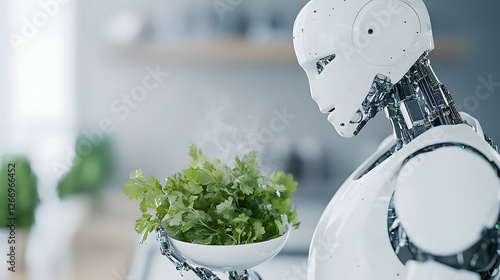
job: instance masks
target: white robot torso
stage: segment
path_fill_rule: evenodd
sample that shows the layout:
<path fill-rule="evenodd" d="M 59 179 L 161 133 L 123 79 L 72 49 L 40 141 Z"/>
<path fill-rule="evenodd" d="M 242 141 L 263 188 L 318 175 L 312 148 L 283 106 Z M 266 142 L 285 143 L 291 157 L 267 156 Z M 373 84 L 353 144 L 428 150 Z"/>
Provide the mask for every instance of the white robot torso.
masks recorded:
<path fill-rule="evenodd" d="M 329 204 L 318 223 L 310 248 L 308 280 L 331 279 L 348 279 L 355 280 L 370 279 L 374 280 L 405 279 L 480 279 L 479 275 L 465 270 L 447 269 L 437 270 L 433 267 L 429 270 L 431 274 L 424 277 L 427 267 L 417 267 L 418 263 L 404 265 L 395 253 L 389 237 L 391 233 L 388 222 L 391 200 L 396 189 L 397 178 L 405 159 L 423 148 L 442 145 L 469 146 L 480 152 L 492 162 L 500 167 L 500 156 L 484 139 L 482 132 L 478 127 L 479 133 L 467 124 L 451 126 L 439 126 L 429 130 L 379 164 L 378 159 L 387 157 L 386 153 L 394 148 L 394 140 L 390 139 L 384 141 L 376 153 L 354 172 L 341 187 Z M 484 226 L 494 226 L 498 218 L 498 193 L 500 182 L 497 176 L 493 182 L 478 181 L 476 185 L 457 186 L 457 192 L 478 192 L 491 191 L 492 184 L 497 190 L 494 196 L 487 194 L 472 199 L 468 205 L 454 205 L 456 194 L 450 192 L 448 201 L 442 201 L 442 209 L 457 209 L 465 207 L 478 222 Z M 435 232 L 436 238 L 440 240 L 444 236 L 458 243 L 468 229 L 468 235 L 475 230 L 479 241 L 478 229 L 461 224 L 462 232 Z M 481 211 L 474 206 L 481 205 L 496 205 L 496 212 L 481 216 Z M 464 164 L 459 153 L 456 158 L 444 159 L 435 165 L 450 164 Z M 468 166 L 470 176 L 474 177 L 475 166 Z M 436 178 L 437 181 L 446 182 L 446 177 L 454 174 L 443 174 L 443 178 Z M 417 202 L 416 205 L 425 209 L 425 201 Z M 442 225 L 447 225 L 449 221 L 439 221 Z M 435 241 L 429 240 L 430 245 Z M 474 215 L 478 211 L 478 216 Z"/>

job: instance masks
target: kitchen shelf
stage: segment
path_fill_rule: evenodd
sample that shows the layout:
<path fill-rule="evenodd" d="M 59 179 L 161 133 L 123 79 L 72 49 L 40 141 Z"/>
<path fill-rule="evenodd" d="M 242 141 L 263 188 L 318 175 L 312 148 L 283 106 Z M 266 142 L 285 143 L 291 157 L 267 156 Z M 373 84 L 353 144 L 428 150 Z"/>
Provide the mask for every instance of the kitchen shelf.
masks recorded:
<path fill-rule="evenodd" d="M 162 42 L 148 41 L 126 44 L 109 43 L 102 46 L 101 55 L 105 61 L 113 63 L 141 64 L 148 63 L 156 63 L 180 65 L 206 65 L 210 66 L 219 65 L 297 65 L 297 61 L 291 41 L 257 42 L 242 38 L 232 38 L 228 39 L 218 39 L 185 41 L 175 42 Z M 460 38 L 435 38 L 436 49 L 429 55 L 433 63 L 451 62 L 464 57 L 468 50 L 468 43 Z"/>
<path fill-rule="evenodd" d="M 131 44 L 107 44 L 103 46 L 102 53 L 105 59 L 112 62 L 139 63 L 148 62 L 173 64 L 218 65 L 275 65 L 292 64 L 297 65 L 293 46 L 291 41 L 269 42 L 255 42 L 244 39 L 220 39 L 222 40 L 175 42 L 143 42 Z"/>

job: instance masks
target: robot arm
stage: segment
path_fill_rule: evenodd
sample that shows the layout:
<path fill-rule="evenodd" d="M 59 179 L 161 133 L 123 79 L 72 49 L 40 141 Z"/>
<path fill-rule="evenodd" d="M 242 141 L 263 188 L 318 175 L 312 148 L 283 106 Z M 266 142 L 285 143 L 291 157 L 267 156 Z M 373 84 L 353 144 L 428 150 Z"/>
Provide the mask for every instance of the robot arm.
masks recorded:
<path fill-rule="evenodd" d="M 451 279 L 480 279 L 478 273 L 485 274 L 490 273 L 498 260 L 499 216 L 500 210 L 499 196 L 500 186 L 500 172 L 497 166 L 474 148 L 465 146 L 440 144 L 423 149 L 408 158 L 403 165 L 397 178 L 394 199 L 395 210 L 401 225 L 410 241 L 415 261 L 408 261 L 409 279 L 439 279 L 446 275 Z"/>

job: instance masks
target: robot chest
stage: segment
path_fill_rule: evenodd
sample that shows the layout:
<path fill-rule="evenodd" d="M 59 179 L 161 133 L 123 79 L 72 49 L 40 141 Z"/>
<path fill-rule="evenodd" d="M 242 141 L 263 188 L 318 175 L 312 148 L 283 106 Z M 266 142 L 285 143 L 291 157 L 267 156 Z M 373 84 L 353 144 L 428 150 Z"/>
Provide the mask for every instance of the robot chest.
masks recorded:
<path fill-rule="evenodd" d="M 321 218 L 312 241 L 310 253 L 310 267 L 317 268 L 310 273 L 317 275 L 309 279 L 327 279 L 323 278 L 326 274 L 358 279 L 397 279 L 405 274 L 405 268 L 394 252 L 391 242 L 388 221 L 391 215 L 390 204 L 394 189 L 392 178 L 395 171 L 390 168 L 385 168 L 383 173 L 376 169 L 360 179 L 356 180 L 348 180 L 335 195 Z"/>

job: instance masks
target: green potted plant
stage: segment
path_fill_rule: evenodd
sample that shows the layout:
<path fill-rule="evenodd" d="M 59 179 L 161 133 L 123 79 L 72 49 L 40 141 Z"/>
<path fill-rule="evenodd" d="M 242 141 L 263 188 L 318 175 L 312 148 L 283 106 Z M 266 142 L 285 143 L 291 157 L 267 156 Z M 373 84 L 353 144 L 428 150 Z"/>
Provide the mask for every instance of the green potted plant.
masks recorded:
<path fill-rule="evenodd" d="M 37 179 L 31 168 L 30 162 L 26 157 L 19 155 L 7 155 L 2 157 L 0 169 L 0 228 L 2 235 L 6 237 L 7 244 L 1 244 L 8 250 L 3 256 L 7 255 L 7 269 L 13 271 L 19 271 L 24 269 L 24 253 L 29 230 L 35 220 L 35 211 L 39 203 L 39 198 L 37 190 Z"/>
<path fill-rule="evenodd" d="M 97 198 L 97 194 L 104 188 L 111 174 L 113 164 L 112 145 L 110 139 L 105 137 L 96 144 L 92 144 L 90 152 L 86 155 L 77 155 L 78 158 L 73 165 L 70 171 L 64 175 L 58 183 L 57 189 L 60 198 L 64 199 L 70 196 L 86 194 Z M 84 135 L 80 135 L 77 139 L 75 145 L 75 149 L 78 153 L 78 147 L 85 142 L 90 143 Z"/>

